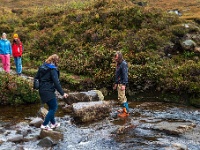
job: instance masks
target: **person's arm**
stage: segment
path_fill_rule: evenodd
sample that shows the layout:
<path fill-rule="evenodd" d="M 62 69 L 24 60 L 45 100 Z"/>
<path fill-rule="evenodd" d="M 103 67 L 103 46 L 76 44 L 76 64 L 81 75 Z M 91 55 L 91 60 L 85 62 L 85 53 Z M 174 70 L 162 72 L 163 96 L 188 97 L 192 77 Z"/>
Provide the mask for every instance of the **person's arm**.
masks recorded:
<path fill-rule="evenodd" d="M 12 55 L 12 47 L 10 41 L 9 42 L 9 47 L 10 55 Z"/>
<path fill-rule="evenodd" d="M 125 90 L 126 86 L 126 85 L 128 82 L 128 67 L 126 63 L 122 63 L 121 67 L 122 71 L 122 81 L 123 87 L 122 85 L 122 90 Z"/>
<path fill-rule="evenodd" d="M 55 88 L 63 97 L 67 98 L 68 94 L 64 93 L 63 89 L 62 88 L 59 80 L 58 73 L 56 69 L 51 69 L 51 72 L 52 78 Z"/>
<path fill-rule="evenodd" d="M 34 78 L 35 79 L 39 79 L 39 68 Z"/>

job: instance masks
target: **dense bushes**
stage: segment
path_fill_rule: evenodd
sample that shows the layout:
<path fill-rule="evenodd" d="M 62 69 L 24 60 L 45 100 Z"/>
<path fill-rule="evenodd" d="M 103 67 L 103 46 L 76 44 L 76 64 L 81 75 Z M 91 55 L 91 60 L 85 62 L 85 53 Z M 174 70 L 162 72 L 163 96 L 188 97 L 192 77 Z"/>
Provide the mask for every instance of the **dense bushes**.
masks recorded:
<path fill-rule="evenodd" d="M 2 73 L 0 73 L 0 94 L 0 104 L 21 104 L 34 103 L 39 101 L 38 92 L 32 89 L 32 85 L 27 81 L 24 79 L 20 77 L 14 76 L 8 74 Z"/>

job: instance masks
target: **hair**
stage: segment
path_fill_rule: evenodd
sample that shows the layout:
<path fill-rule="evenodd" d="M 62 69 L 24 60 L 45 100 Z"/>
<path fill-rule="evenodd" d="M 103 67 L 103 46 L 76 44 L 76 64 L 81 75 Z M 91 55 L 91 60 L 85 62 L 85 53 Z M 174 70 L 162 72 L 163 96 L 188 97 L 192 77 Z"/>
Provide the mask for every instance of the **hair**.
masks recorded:
<path fill-rule="evenodd" d="M 58 65 L 59 57 L 57 54 L 52 54 L 54 55 L 49 56 L 46 60 L 45 62 L 49 64 L 53 63 L 56 67 Z"/>
<path fill-rule="evenodd" d="M 19 38 L 18 39 L 14 40 L 16 39 L 13 39 L 13 45 L 15 42 L 18 46 L 21 42 Z"/>
<path fill-rule="evenodd" d="M 115 56 L 118 56 L 118 61 L 120 64 L 123 60 L 123 56 L 121 52 L 119 51 L 118 50 L 115 54 Z"/>

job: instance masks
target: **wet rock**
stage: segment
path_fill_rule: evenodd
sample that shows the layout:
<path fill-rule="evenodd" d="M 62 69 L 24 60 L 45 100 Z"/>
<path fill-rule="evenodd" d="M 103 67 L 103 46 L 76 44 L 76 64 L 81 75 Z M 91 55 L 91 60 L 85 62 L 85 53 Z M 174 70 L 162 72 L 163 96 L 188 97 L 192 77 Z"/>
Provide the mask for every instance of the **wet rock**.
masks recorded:
<path fill-rule="evenodd" d="M 84 102 L 74 103 L 73 106 L 74 116 L 74 120 L 77 122 L 88 122 L 90 121 L 102 119 L 108 116 L 111 111 L 111 106 L 109 102 L 103 101 L 99 101 L 97 102 Z"/>
<path fill-rule="evenodd" d="M 131 130 L 136 128 L 137 126 L 138 125 L 129 124 L 131 125 L 122 126 L 117 129 L 116 133 L 119 134 L 124 134 Z"/>
<path fill-rule="evenodd" d="M 41 107 L 38 112 L 38 116 L 44 120 L 44 119 L 46 116 L 48 112 L 48 111 L 45 107 Z"/>
<path fill-rule="evenodd" d="M 30 130 L 23 128 L 22 129 L 18 129 L 16 132 L 16 134 L 20 134 L 24 136 L 23 137 L 28 135 L 28 133 Z"/>
<path fill-rule="evenodd" d="M 38 128 L 40 127 L 43 122 L 44 121 L 40 118 L 34 118 L 29 124 L 30 126 L 34 126 Z"/>
<path fill-rule="evenodd" d="M 66 113 L 70 113 L 74 110 L 73 109 L 72 105 L 69 105 L 67 104 L 63 107 L 62 108 Z"/>
<path fill-rule="evenodd" d="M 63 140 L 63 134 L 62 133 L 57 131 L 53 131 L 41 130 L 39 138 L 40 137 L 42 139 L 46 137 L 50 137 L 54 142 L 59 142 L 57 141 Z"/>
<path fill-rule="evenodd" d="M 9 139 L 6 141 L 13 142 L 22 142 L 23 140 L 23 135 L 13 135 L 7 138 Z"/>
<path fill-rule="evenodd" d="M 25 142 L 36 141 L 39 139 L 39 135 L 32 134 L 28 134 L 25 138 L 24 136 L 24 140 Z"/>
<path fill-rule="evenodd" d="M 18 145 L 15 150 L 24 150 L 24 147 L 22 145 Z"/>
<path fill-rule="evenodd" d="M 188 147 L 186 145 L 179 143 L 173 143 L 172 146 L 174 148 L 177 150 L 188 150 Z"/>
<path fill-rule="evenodd" d="M 97 101 L 104 100 L 104 97 L 102 93 L 100 92 L 102 91 L 96 90 L 90 90 L 92 91 L 85 92 L 81 92 L 69 93 L 69 96 L 65 99 L 64 100 L 66 103 L 70 105 L 74 103 L 81 102 Z"/>
<path fill-rule="evenodd" d="M 0 139 L 0 143 L 1 145 L 4 141 Z"/>
<path fill-rule="evenodd" d="M 46 137 L 45 138 L 41 140 L 38 144 L 39 146 L 44 147 L 52 147 L 54 145 L 52 140 L 50 139 L 52 138 Z"/>
<path fill-rule="evenodd" d="M 157 124 L 153 127 L 153 129 L 164 132 L 170 134 L 177 135 L 182 134 L 189 130 L 193 129 L 196 125 L 190 122 L 170 122 L 165 121 L 161 122 Z"/>
<path fill-rule="evenodd" d="M 3 134 L 6 130 L 2 127 L 0 127 L 0 134 Z"/>

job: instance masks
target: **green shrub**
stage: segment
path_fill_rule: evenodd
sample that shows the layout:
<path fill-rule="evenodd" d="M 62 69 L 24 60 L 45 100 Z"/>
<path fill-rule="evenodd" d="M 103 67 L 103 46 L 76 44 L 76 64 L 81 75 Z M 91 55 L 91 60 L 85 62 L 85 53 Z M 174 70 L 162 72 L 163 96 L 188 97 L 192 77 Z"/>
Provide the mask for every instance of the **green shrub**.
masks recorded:
<path fill-rule="evenodd" d="M 1 83 L 0 89 L 1 93 L 0 94 L 0 103 L 3 104 L 22 104 L 35 103 L 39 101 L 39 98 L 38 91 L 33 90 L 32 87 L 33 87 L 32 83 L 29 82 L 31 81 L 28 81 L 20 77 L 14 76 L 8 74 L 2 73 L 0 73 L 0 85 Z"/>

